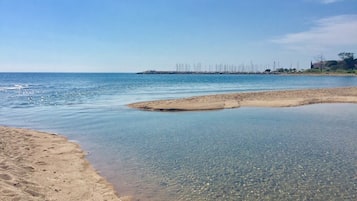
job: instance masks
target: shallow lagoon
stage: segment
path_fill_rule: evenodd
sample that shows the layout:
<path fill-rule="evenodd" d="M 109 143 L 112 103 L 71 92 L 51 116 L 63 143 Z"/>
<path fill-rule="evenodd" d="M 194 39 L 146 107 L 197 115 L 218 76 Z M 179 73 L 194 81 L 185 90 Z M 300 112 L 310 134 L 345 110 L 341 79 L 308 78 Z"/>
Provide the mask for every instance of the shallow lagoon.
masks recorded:
<path fill-rule="evenodd" d="M 88 149 L 96 153 L 88 156 L 117 187 L 122 193 L 135 195 L 142 200 L 176 200 L 355 200 L 357 189 L 357 134 L 356 130 L 357 114 L 357 105 L 347 104 L 326 104 L 289 108 L 243 108 L 230 110 L 203 112 L 161 113 L 135 111 L 130 119 L 125 120 L 112 114 L 108 118 L 119 121 L 108 121 L 106 127 L 112 129 L 103 136 L 99 135 L 90 137 L 90 141 L 96 141 L 96 145 L 89 145 Z M 103 158 L 97 157 L 103 154 Z"/>

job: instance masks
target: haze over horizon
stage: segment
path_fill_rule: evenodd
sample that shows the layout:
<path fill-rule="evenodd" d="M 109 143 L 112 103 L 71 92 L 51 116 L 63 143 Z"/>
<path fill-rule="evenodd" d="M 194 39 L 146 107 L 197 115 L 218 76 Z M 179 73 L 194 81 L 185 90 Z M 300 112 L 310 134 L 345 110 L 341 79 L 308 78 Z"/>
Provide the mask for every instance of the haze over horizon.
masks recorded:
<path fill-rule="evenodd" d="M 341 52 L 357 52 L 357 0 L 298 0 L 294 1 L 274 0 L 267 1 L 261 0 L 242 1 L 228 0 L 219 1 L 215 0 L 154 0 L 150 1 L 138 0 L 106 0 L 102 1 L 92 0 L 0 0 L 0 72 L 137 72 L 151 69 L 160 70 L 174 70 L 177 63 L 209 65 L 221 64 L 238 65 L 248 65 L 252 63 L 260 68 L 272 67 L 274 61 L 282 67 L 308 68 L 319 54 L 328 59 L 338 59 L 337 54 Z"/>

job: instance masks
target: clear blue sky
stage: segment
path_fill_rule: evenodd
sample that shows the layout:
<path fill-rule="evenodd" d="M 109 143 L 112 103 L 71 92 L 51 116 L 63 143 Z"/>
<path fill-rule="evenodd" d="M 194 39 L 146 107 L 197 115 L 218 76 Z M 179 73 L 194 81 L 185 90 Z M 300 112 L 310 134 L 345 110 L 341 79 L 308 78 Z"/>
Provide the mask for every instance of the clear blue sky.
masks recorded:
<path fill-rule="evenodd" d="M 293 67 L 306 68 L 321 53 L 326 59 L 336 59 L 339 52 L 345 51 L 357 53 L 357 0 L 351 0 L 0 0 L 0 72 L 9 71 L 92 72 L 135 72 L 149 69 L 164 70 L 174 70 L 176 63 L 211 65 L 220 64 L 248 65 L 252 63 L 260 68 L 267 66 L 272 67 L 274 61 L 282 67 Z"/>

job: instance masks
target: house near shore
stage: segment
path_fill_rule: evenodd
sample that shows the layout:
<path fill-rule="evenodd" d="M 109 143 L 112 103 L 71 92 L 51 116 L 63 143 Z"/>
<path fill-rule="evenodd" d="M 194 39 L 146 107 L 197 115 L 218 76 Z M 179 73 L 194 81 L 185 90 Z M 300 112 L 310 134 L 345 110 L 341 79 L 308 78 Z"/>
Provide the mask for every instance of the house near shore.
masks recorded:
<path fill-rule="evenodd" d="M 322 61 L 314 63 L 311 62 L 311 69 L 314 70 L 329 71 L 344 70 L 352 70 L 357 68 L 357 58 L 350 63 L 348 63 L 344 60 L 339 60 L 341 61 L 335 60 L 330 60 Z"/>

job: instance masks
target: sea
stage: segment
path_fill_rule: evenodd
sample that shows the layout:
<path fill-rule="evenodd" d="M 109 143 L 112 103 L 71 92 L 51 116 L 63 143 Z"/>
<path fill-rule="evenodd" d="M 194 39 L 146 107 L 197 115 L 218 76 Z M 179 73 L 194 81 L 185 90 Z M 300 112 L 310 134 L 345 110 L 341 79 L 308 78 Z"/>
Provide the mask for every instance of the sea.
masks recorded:
<path fill-rule="evenodd" d="M 225 200 L 229 201 L 246 200 L 256 201 L 265 200 L 283 201 L 294 200 L 331 200 L 357 201 L 357 104 L 321 104 L 284 108 L 267 108 L 249 107 L 212 111 L 178 112 L 151 112 L 138 110 L 127 107 L 129 103 L 151 100 L 169 99 L 212 94 L 276 90 L 357 86 L 357 76 L 300 76 L 278 75 L 238 75 L 218 74 L 212 75 L 184 74 L 157 75 L 126 73 L 0 73 L 0 125 L 34 129 L 62 135 L 79 144 L 87 154 L 87 158 L 98 172 L 110 182 L 121 196 L 132 196 L 133 200 L 150 201 L 186 200 L 208 201 Z"/>

